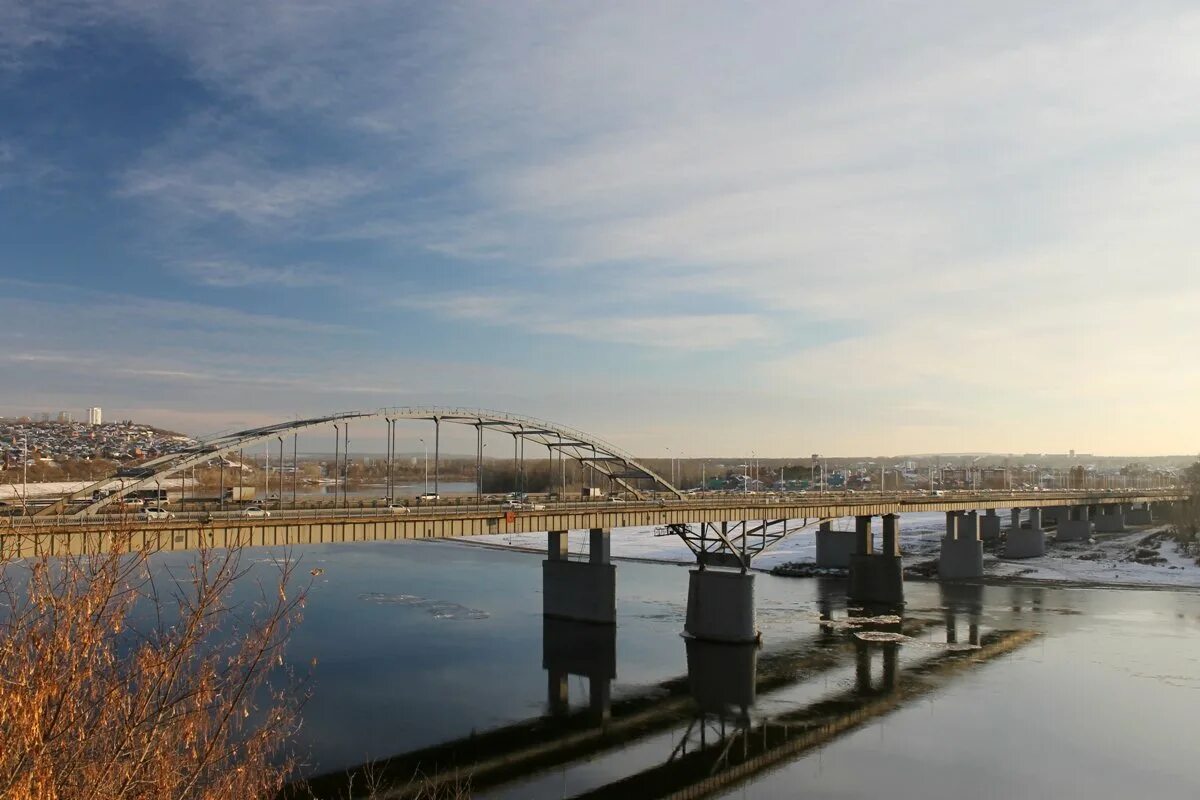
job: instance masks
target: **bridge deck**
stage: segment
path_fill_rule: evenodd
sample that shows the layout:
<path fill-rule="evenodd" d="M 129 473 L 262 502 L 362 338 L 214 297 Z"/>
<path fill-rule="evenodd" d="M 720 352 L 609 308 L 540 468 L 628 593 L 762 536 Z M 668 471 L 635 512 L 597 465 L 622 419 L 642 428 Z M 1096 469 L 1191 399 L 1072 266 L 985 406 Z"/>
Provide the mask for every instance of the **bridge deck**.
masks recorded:
<path fill-rule="evenodd" d="M 534 533 L 551 530 L 574 530 L 769 520 L 816 520 L 852 516 L 997 509 L 1175 501 L 1187 498 L 1181 489 L 1128 492 L 964 492 L 937 496 L 925 494 L 806 494 L 775 496 L 732 495 L 702 499 L 548 504 L 545 509 L 508 511 L 496 505 L 417 507 L 403 514 L 380 509 L 309 509 L 273 511 L 270 518 L 242 518 L 232 511 L 225 515 L 196 513 L 168 521 L 141 521 L 128 516 L 13 519 L 0 534 L 0 546 L 15 555 L 81 552 L 117 532 L 134 532 L 136 542 L 168 550 L 195 550 L 203 541 L 211 546 L 271 546 L 403 539 L 452 538 L 490 534 Z"/>

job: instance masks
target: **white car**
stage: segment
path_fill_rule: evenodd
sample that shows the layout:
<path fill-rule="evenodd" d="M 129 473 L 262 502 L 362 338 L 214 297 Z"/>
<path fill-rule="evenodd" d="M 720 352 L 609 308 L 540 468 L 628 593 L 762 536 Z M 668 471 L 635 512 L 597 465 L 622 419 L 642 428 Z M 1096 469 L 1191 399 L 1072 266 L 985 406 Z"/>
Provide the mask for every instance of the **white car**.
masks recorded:
<path fill-rule="evenodd" d="M 433 493 L 425 493 L 417 496 L 416 501 L 419 503 L 425 503 L 436 502 L 440 500 L 440 495 Z"/>
<path fill-rule="evenodd" d="M 501 508 L 507 510 L 520 510 L 526 508 L 525 504 L 517 500 L 509 499 L 501 503 Z"/>
<path fill-rule="evenodd" d="M 407 514 L 409 511 L 408 507 L 404 506 L 400 506 L 389 505 L 383 508 L 384 513 L 399 514 Z"/>
<path fill-rule="evenodd" d="M 245 518 L 268 518 L 271 516 L 268 510 L 259 506 L 250 506 L 243 509 L 240 515 Z"/>
<path fill-rule="evenodd" d="M 170 520 L 175 518 L 175 514 L 163 508 L 151 506 L 145 508 L 137 514 L 139 519 L 147 521 L 166 520 Z"/>
<path fill-rule="evenodd" d="M 541 511 L 546 509 L 546 505 L 542 503 L 528 503 L 527 506 L 530 510 Z"/>

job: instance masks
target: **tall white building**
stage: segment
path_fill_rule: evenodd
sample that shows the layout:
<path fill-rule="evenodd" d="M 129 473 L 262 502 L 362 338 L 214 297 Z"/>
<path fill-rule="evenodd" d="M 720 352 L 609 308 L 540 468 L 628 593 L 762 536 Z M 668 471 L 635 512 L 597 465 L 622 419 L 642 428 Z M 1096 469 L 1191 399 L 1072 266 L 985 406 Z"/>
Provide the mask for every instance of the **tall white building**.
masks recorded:
<path fill-rule="evenodd" d="M 73 422 L 73 417 L 71 413 L 67 411 L 60 411 L 57 415 L 57 421 L 60 423 L 69 423 Z"/>
<path fill-rule="evenodd" d="M 98 425 L 102 424 L 102 409 L 99 407 L 92 407 L 87 410 L 89 425 Z"/>

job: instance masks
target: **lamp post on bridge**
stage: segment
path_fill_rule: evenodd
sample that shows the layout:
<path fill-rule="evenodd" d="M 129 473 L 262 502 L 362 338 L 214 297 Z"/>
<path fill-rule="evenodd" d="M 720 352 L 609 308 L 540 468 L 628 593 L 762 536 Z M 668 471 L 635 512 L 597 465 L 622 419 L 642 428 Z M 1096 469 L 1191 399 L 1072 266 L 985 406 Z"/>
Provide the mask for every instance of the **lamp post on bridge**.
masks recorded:
<path fill-rule="evenodd" d="M 22 506 L 26 514 L 28 514 L 27 475 L 28 465 L 28 444 L 27 437 L 22 439 Z"/>
<path fill-rule="evenodd" d="M 424 446 L 425 454 L 425 494 L 429 495 L 429 452 L 428 445 L 423 438 L 419 438 L 419 442 Z"/>

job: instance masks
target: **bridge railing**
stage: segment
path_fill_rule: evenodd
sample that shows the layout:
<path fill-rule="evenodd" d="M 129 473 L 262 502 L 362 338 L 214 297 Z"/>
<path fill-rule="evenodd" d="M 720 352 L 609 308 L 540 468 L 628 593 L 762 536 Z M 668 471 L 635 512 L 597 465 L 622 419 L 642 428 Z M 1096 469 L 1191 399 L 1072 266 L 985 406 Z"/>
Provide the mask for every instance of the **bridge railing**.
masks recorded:
<path fill-rule="evenodd" d="M 616 501 L 606 498 L 538 502 L 519 508 L 507 508 L 500 502 L 469 502 L 403 506 L 364 505 L 347 507 L 309 506 L 294 508 L 270 508 L 268 520 L 306 520 L 363 518 L 386 519 L 435 519 L 482 515 L 497 517 L 508 515 L 544 515 L 583 512 L 642 512 L 659 510 L 752 508 L 762 509 L 764 516 L 774 516 L 785 508 L 804 509 L 832 505 L 851 510 L 856 506 L 874 506 L 898 503 L 964 503 L 974 501 L 991 506 L 1006 501 L 1024 507 L 1083 500 L 1118 502 L 1136 498 L 1182 498 L 1182 489 L 1157 490 L 1020 492 L 1000 490 L 982 492 L 966 490 L 935 495 L 927 492 L 805 492 L 770 494 L 730 493 L 712 496 L 691 496 L 681 501 L 672 495 L 645 500 Z M 68 514 L 42 517 L 14 516 L 0 522 L 0 535 L 6 528 L 24 531 L 40 527 L 81 527 L 135 523 L 139 525 L 169 525 L 173 522 L 261 521 L 263 516 L 247 514 L 243 507 L 225 510 L 170 511 L 174 518 L 162 520 L 141 519 L 137 510 L 91 517 Z"/>

